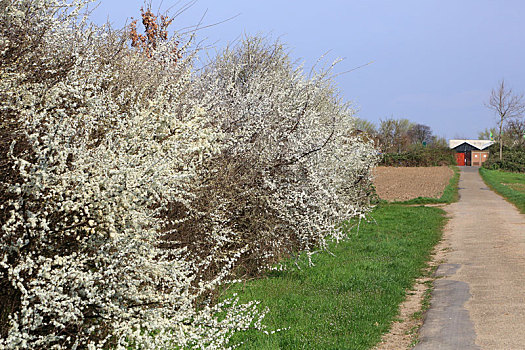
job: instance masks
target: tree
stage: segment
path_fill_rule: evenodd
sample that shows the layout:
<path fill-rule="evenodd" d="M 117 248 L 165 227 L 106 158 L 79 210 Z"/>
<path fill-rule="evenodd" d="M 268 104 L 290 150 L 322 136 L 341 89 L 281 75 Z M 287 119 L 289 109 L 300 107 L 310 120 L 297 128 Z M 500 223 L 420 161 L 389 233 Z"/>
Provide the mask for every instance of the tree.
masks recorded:
<path fill-rule="evenodd" d="M 502 135 L 504 124 L 513 119 L 521 118 L 525 110 L 525 103 L 523 100 L 523 94 L 518 95 L 513 93 L 512 89 L 505 87 L 504 78 L 499 83 L 497 88 L 492 90 L 489 100 L 486 106 L 497 114 L 498 118 L 499 138 L 500 148 L 499 155 L 500 161 L 502 158 L 502 150 L 503 144 Z"/>
<path fill-rule="evenodd" d="M 395 152 L 399 153 L 404 150 L 410 142 L 408 131 L 412 128 L 413 124 L 407 119 L 398 119 L 388 118 L 388 119 L 380 121 L 380 125 L 378 131 L 378 137 L 380 141 L 382 150 L 384 152 Z"/>
<path fill-rule="evenodd" d="M 355 129 L 363 131 L 367 133 L 371 136 L 375 135 L 377 131 L 376 130 L 376 126 L 371 122 L 367 120 L 359 118 L 356 118 L 354 125 Z"/>
<path fill-rule="evenodd" d="M 506 138 L 512 147 L 519 146 L 525 144 L 525 120 L 521 119 L 513 119 L 509 120 L 505 128 L 504 133 L 507 137 Z"/>
<path fill-rule="evenodd" d="M 502 132 L 501 139 L 505 145 L 512 147 L 519 146 L 525 144 L 525 120 L 516 118 L 509 120 L 503 128 Z M 496 127 L 491 127 L 484 130 L 478 133 L 478 138 L 485 140 L 495 140 L 499 142 L 498 135 L 498 131 Z M 493 136 L 491 139 L 491 134 Z"/>
<path fill-rule="evenodd" d="M 408 135 L 410 139 L 410 140 L 413 144 L 417 144 L 430 143 L 432 140 L 432 132 L 430 127 L 426 125 L 420 124 L 414 124 L 408 131 Z"/>
<path fill-rule="evenodd" d="M 449 147 L 448 146 L 447 140 L 443 137 L 435 136 L 436 135 L 432 136 L 431 146 L 435 148 L 439 148 L 440 147 L 445 148 Z"/>
<path fill-rule="evenodd" d="M 493 127 L 489 128 L 487 128 L 484 130 L 478 133 L 478 139 L 483 140 L 493 140 L 495 134 L 497 134 L 497 128 Z"/>

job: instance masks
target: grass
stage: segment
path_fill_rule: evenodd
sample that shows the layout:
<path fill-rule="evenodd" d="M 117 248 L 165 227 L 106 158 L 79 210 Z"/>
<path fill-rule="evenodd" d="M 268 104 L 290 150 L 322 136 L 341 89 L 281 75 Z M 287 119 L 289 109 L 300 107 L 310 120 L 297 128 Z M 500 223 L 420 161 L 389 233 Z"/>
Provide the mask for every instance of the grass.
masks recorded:
<path fill-rule="evenodd" d="M 506 172 L 499 170 L 489 170 L 484 168 L 480 168 L 479 173 L 487 185 L 493 190 L 515 205 L 520 211 L 520 212 L 525 214 L 525 173 L 516 173 Z"/>
<path fill-rule="evenodd" d="M 431 305 L 432 293 L 434 289 L 434 283 L 435 277 L 431 279 L 424 282 L 426 289 L 423 295 L 423 299 L 421 301 L 421 310 L 415 312 L 411 317 L 416 320 L 422 321 L 426 312 L 429 310 Z M 419 336 L 418 332 L 420 328 L 420 325 L 416 325 L 407 332 L 406 334 L 411 337 L 411 343 L 409 347 L 411 349 L 416 346 L 419 342 Z M 433 275 L 437 266 L 431 270 L 431 275 Z"/>
<path fill-rule="evenodd" d="M 430 204 L 451 203 L 455 202 L 459 200 L 458 185 L 460 174 L 459 168 L 456 166 L 450 166 L 454 173 L 440 198 L 436 198 L 420 197 L 412 199 L 405 201 L 396 201 L 391 203 L 394 204 L 411 205 L 416 204 Z"/>
<path fill-rule="evenodd" d="M 427 288 L 424 293 L 423 298 L 421 305 L 421 310 L 420 310 L 416 312 L 412 315 L 412 318 L 417 320 L 421 320 L 426 311 L 430 308 L 431 298 L 431 294 L 433 289 L 432 286 L 433 280 L 428 280 L 430 281 L 425 282 L 425 284 Z"/>
<path fill-rule="evenodd" d="M 434 245 L 439 241 L 445 220 L 444 211 L 438 208 L 416 207 L 406 207 L 394 205 L 381 205 L 371 214 L 376 222 L 362 223 L 358 234 L 352 233 L 349 240 L 331 248 L 332 254 L 320 253 L 313 257 L 315 267 L 296 269 L 291 261 L 287 262 L 290 267 L 287 271 L 273 272 L 261 279 L 235 286 L 226 293 L 225 297 L 238 293 L 241 301 L 260 300 L 263 307 L 269 307 L 270 311 L 264 321 L 269 331 L 284 328 L 289 329 L 268 335 L 254 331 L 247 331 L 234 336 L 234 342 L 244 342 L 240 349 L 369 349 L 380 341 L 382 334 L 388 331 L 391 323 L 397 317 L 400 304 L 418 276 L 422 275 Z"/>

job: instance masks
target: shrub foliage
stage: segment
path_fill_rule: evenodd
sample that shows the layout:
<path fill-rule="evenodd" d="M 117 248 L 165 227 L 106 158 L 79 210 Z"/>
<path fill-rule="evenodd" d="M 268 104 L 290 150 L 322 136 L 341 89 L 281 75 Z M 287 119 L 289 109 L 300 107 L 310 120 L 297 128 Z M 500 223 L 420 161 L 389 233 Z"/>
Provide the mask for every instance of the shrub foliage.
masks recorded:
<path fill-rule="evenodd" d="M 454 165 L 456 164 L 455 157 L 455 152 L 447 147 L 424 147 L 421 146 L 415 147 L 408 151 L 399 153 L 384 153 L 379 164 L 386 166 L 401 166 L 405 167 L 424 166 L 431 166 Z"/>
<path fill-rule="evenodd" d="M 502 170 L 512 172 L 525 173 L 525 146 L 521 146 L 507 147 L 503 146 L 502 155 L 502 160 L 499 159 L 499 146 L 496 144 L 489 148 L 490 155 L 487 161 L 483 163 L 483 167 L 488 169 L 495 170 Z"/>
<path fill-rule="evenodd" d="M 230 245 L 244 251 L 243 273 L 252 274 L 269 263 L 273 263 L 283 254 L 288 255 L 298 251 L 310 252 L 315 248 L 325 246 L 325 237 L 330 236 L 340 239 L 343 233 L 333 227 L 344 218 L 366 213 L 370 184 L 369 171 L 376 161 L 371 142 L 365 142 L 352 134 L 353 111 L 339 100 L 331 80 L 327 78 L 327 71 L 306 79 L 300 68 L 294 68 L 281 43 L 268 44 L 262 38 L 246 38 L 235 47 L 224 50 L 206 69 L 195 84 L 195 97 L 206 105 L 208 113 L 223 137 L 220 141 L 222 152 L 208 161 L 200 174 L 206 183 L 199 197 L 199 202 L 208 219 L 203 218 L 202 224 L 214 218 L 213 230 L 204 225 L 198 238 L 203 240 L 202 244 L 215 246 L 227 236 Z"/>
<path fill-rule="evenodd" d="M 0 0 L 0 202 L 0 348 L 68 348 L 130 347 L 145 348 L 188 347 L 209 348 L 226 347 L 233 332 L 252 327 L 259 328 L 265 310 L 258 310 L 255 302 L 240 304 L 234 299 L 212 305 L 205 296 L 234 272 L 253 275 L 284 255 L 326 247 L 326 239 L 343 237 L 336 224 L 347 218 L 365 215 L 369 209 L 370 170 L 377 160 L 371 144 L 352 134 L 353 110 L 340 101 L 327 71 L 307 78 L 291 62 L 281 44 L 270 45 L 260 38 L 248 38 L 234 48 L 225 50 L 199 74 L 192 69 L 194 54 L 180 38 L 157 37 L 154 44 L 128 45 L 129 32 L 94 26 L 79 13 L 88 1 L 42 0 Z M 137 36 L 135 25 L 130 32 Z"/>

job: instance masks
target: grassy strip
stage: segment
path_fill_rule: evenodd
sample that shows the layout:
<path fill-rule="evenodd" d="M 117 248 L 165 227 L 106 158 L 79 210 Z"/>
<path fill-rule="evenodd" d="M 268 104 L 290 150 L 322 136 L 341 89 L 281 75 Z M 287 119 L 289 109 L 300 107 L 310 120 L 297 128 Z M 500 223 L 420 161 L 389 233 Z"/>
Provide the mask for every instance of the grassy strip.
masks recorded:
<path fill-rule="evenodd" d="M 443 211 L 438 208 L 381 205 L 371 214 L 376 222 L 362 223 L 358 234 L 352 234 L 349 240 L 331 248 L 334 255 L 326 253 L 316 254 L 313 258 L 315 267 L 298 269 L 293 267 L 286 271 L 272 272 L 266 277 L 233 287 L 227 294 L 238 293 L 241 301 L 258 300 L 270 310 L 264 322 L 270 330 L 274 329 L 291 328 L 274 334 L 266 335 L 259 332 L 248 331 L 235 336 L 234 342 L 244 342 L 240 349 L 369 349 L 380 341 L 382 334 L 388 331 L 391 323 L 397 316 L 400 303 L 405 299 L 405 293 L 413 284 L 416 278 L 422 274 L 434 245 L 439 241 L 445 220 Z"/>
<path fill-rule="evenodd" d="M 396 201 L 391 204 L 401 204 L 405 205 L 418 204 L 432 204 L 447 203 L 451 203 L 455 202 L 459 200 L 458 187 L 460 172 L 458 166 L 450 166 L 454 173 L 440 198 L 436 198 L 420 197 L 412 199 L 405 201 Z"/>
<path fill-rule="evenodd" d="M 479 172 L 484 181 L 489 187 L 515 205 L 521 212 L 525 214 L 525 173 L 513 173 L 496 170 L 489 170 L 484 168 L 480 168 Z"/>
<path fill-rule="evenodd" d="M 434 274 L 438 266 L 437 265 L 427 271 L 426 270 L 427 276 L 432 277 L 424 282 L 426 288 L 423 294 L 423 298 L 421 301 L 421 309 L 410 316 L 415 320 L 417 320 L 421 323 L 415 326 L 407 333 L 411 338 L 411 343 L 409 347 L 411 349 L 417 345 L 420 341 L 419 336 L 419 330 L 423 322 L 424 317 L 426 312 L 430 309 L 432 297 L 432 293 L 434 290 L 434 283 L 436 278 Z"/>

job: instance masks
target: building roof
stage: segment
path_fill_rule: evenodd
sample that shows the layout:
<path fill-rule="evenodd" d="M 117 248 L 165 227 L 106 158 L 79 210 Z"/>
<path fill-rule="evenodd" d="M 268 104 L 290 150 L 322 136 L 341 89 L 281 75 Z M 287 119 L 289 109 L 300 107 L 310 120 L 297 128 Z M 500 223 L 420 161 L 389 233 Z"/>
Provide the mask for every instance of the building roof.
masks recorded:
<path fill-rule="evenodd" d="M 494 144 L 494 141 L 486 140 L 449 140 L 449 148 L 453 149 L 462 144 L 466 143 L 480 150 L 486 149 L 487 148 L 493 144 Z"/>

